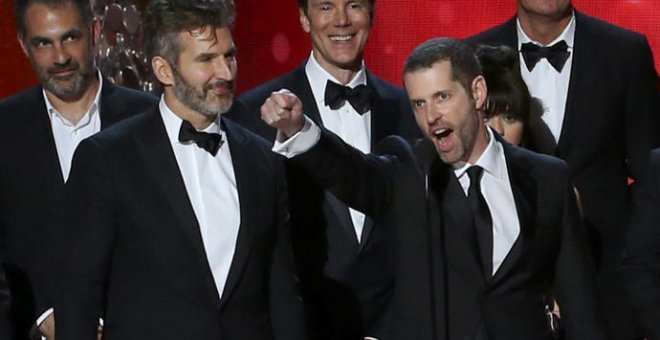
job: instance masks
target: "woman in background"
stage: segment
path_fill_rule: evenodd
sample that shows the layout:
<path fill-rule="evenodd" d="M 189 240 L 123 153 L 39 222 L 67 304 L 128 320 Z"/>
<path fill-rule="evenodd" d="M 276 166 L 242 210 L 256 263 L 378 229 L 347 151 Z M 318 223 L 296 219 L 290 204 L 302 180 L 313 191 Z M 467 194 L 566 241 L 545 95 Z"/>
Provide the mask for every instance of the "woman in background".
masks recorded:
<path fill-rule="evenodd" d="M 506 46 L 498 46 L 480 45 L 476 51 L 480 61 L 488 89 L 488 95 L 485 115 L 487 123 L 504 138 L 507 142 L 524 147 L 536 152 L 553 155 L 556 145 L 555 140 L 546 124 L 542 121 L 543 107 L 539 99 L 530 96 L 528 89 L 520 74 L 518 60 L 518 54 L 512 49 Z"/>

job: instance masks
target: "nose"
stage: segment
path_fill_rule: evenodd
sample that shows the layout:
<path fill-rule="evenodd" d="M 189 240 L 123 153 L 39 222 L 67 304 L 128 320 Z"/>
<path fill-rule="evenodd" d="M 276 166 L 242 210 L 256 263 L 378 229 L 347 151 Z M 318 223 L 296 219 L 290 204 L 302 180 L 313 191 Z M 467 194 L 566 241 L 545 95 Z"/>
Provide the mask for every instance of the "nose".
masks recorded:
<path fill-rule="evenodd" d="M 55 44 L 54 47 L 54 63 L 60 65 L 65 65 L 69 63 L 71 59 L 71 56 L 66 47 L 65 47 L 61 44 Z"/>
<path fill-rule="evenodd" d="M 504 137 L 504 127 L 502 121 L 499 116 L 500 115 L 497 115 L 488 120 L 488 125 L 495 129 L 500 135 Z"/>
<path fill-rule="evenodd" d="M 427 122 L 429 125 L 433 125 L 437 120 L 442 118 L 443 117 L 443 113 L 442 112 L 439 108 L 432 106 L 427 108 L 426 113 Z"/>
<path fill-rule="evenodd" d="M 233 59 L 222 58 L 218 58 L 219 62 L 216 63 L 215 72 L 215 76 L 216 78 L 230 81 L 234 80 L 235 76 L 236 61 L 232 58 Z"/>
<path fill-rule="evenodd" d="M 342 7 L 340 7 L 335 11 L 334 20 L 334 25 L 340 27 L 349 26 L 350 24 L 350 18 L 346 9 Z"/>

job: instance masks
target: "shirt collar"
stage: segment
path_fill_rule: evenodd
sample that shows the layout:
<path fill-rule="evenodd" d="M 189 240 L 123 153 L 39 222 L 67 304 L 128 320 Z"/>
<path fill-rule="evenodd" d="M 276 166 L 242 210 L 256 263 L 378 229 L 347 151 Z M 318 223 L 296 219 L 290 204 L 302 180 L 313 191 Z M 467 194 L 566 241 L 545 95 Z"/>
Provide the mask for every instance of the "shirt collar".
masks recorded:
<path fill-rule="evenodd" d="M 92 118 L 100 109 L 100 101 L 101 93 L 103 85 L 103 78 L 101 73 L 97 68 L 97 77 L 99 81 L 99 86 L 95 95 L 94 99 L 92 103 L 85 114 L 78 122 L 75 126 L 84 126 L 91 122 Z M 69 121 L 62 116 L 61 113 L 56 110 L 49 99 L 47 95 L 46 90 L 42 88 L 42 94 L 44 98 L 48 113 L 51 120 L 55 117 L 61 120 L 64 124 L 68 125 L 72 125 Z"/>
<path fill-rule="evenodd" d="M 474 164 L 480 166 L 488 173 L 500 180 L 505 180 L 505 173 L 506 169 L 503 148 L 501 143 L 495 139 L 494 135 L 491 129 L 487 127 L 487 131 L 489 139 L 488 145 L 484 151 Z M 459 178 L 463 175 L 472 164 L 466 162 L 461 164 L 456 168 L 454 170 L 456 177 Z"/>
<path fill-rule="evenodd" d="M 558 42 L 562 40 L 566 41 L 570 51 L 574 46 L 575 26 L 576 28 L 575 19 L 575 14 L 574 9 L 571 14 L 571 18 L 569 23 L 559 36 L 550 43 L 545 46 L 551 46 Z M 544 45 L 539 42 L 532 40 L 523 30 L 519 20 L 517 17 L 516 22 L 517 30 L 518 44 L 519 50 L 523 43 L 528 43 L 530 42 L 540 46 L 544 46 Z"/>
<path fill-rule="evenodd" d="M 324 69 L 321 66 L 316 60 L 312 51 L 305 66 L 305 71 L 311 88 L 318 104 L 324 105 L 324 97 L 326 84 L 328 80 L 332 81 L 338 84 L 342 83 Z M 353 88 L 359 85 L 366 85 L 367 83 L 364 61 L 362 61 L 361 67 L 357 74 L 353 78 L 346 86 Z"/>
<path fill-rule="evenodd" d="M 181 126 L 183 120 L 170 109 L 165 102 L 164 95 L 162 95 L 159 103 L 159 107 L 161 114 L 166 130 L 168 136 L 172 144 L 182 144 L 179 140 L 179 133 Z M 217 133 L 221 134 L 224 140 L 225 138 L 223 129 L 221 128 L 220 119 L 220 115 L 217 115 L 216 120 L 213 122 L 206 128 L 201 131 L 208 133 Z"/>

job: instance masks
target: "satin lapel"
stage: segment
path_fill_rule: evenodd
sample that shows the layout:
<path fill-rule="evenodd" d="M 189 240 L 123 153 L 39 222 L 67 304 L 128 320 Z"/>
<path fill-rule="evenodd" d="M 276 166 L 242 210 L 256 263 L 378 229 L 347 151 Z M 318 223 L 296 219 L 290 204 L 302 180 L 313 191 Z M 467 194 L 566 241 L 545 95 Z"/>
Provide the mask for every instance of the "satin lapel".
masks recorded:
<path fill-rule="evenodd" d="M 103 85 L 101 90 L 100 105 L 100 110 L 99 108 L 101 123 L 101 129 L 104 129 L 113 124 L 117 121 L 119 114 L 116 112 L 117 102 L 113 102 L 115 99 L 113 95 L 116 88 L 107 78 L 103 78 Z"/>
<path fill-rule="evenodd" d="M 254 233 L 259 226 L 257 220 L 258 212 L 268 208 L 260 208 L 265 205 L 272 206 L 273 202 L 265 201 L 266 197 L 261 194 L 259 189 L 263 187 L 260 183 L 260 179 L 266 174 L 270 173 L 271 169 L 266 169 L 260 158 L 251 156 L 262 153 L 252 141 L 234 124 L 227 120 L 223 119 L 223 127 L 225 131 L 230 149 L 238 193 L 240 208 L 240 224 L 235 251 L 230 268 L 220 304 L 221 309 L 226 303 L 227 299 L 231 295 L 239 281 L 250 253 Z"/>
<path fill-rule="evenodd" d="M 64 185 L 64 180 L 52 129 L 52 127 L 41 87 L 35 90 L 34 101 L 35 105 L 28 109 L 30 112 L 24 116 L 30 117 L 31 121 L 27 120 L 21 123 L 31 128 L 25 130 L 27 134 L 24 139 L 31 141 L 29 148 L 34 148 L 27 154 L 36 155 L 37 167 L 44 176 L 48 176 L 56 192 L 62 192 Z"/>
<path fill-rule="evenodd" d="M 344 230 L 348 235 L 349 239 L 353 241 L 353 247 L 354 249 L 359 247 L 357 236 L 355 230 L 348 206 L 338 199 L 331 193 L 325 190 L 325 204 L 327 204 L 335 215 L 337 219 L 342 226 Z M 363 240 L 367 240 L 364 237 Z"/>
<path fill-rule="evenodd" d="M 556 154 L 562 158 L 565 158 L 567 153 L 570 149 L 576 135 L 585 132 L 577 130 L 578 120 L 585 119 L 584 116 L 590 110 L 585 110 L 580 108 L 589 108 L 592 98 L 594 84 L 590 82 L 590 78 L 583 75 L 594 74 L 599 72 L 603 72 L 603 68 L 594 56 L 601 54 L 597 40 L 592 34 L 590 25 L 584 23 L 584 16 L 576 11 L 575 13 L 576 21 L 576 26 L 573 50 L 573 56 L 570 79 L 563 123 L 560 137 L 557 146 L 557 150 Z"/>
<path fill-rule="evenodd" d="M 536 207 L 536 197 L 537 189 L 535 180 L 529 174 L 531 165 L 525 157 L 519 154 L 519 150 L 503 142 L 503 145 L 509 177 L 520 225 L 520 232 L 519 236 L 497 271 L 494 276 L 491 284 L 496 285 L 514 271 L 516 267 L 524 257 L 524 253 L 528 241 L 532 236 L 536 214 L 534 207 Z"/>
<path fill-rule="evenodd" d="M 309 81 L 305 72 L 305 64 L 303 63 L 295 72 L 295 81 L 289 85 L 291 92 L 296 93 L 303 105 L 305 115 L 307 116 L 318 125 L 324 126 L 319 111 L 318 106 L 310 86 Z"/>
<path fill-rule="evenodd" d="M 371 115 L 371 143 L 372 149 L 384 138 L 389 135 L 396 134 L 398 131 L 398 112 L 393 112 L 398 107 L 398 103 L 393 102 L 385 97 L 382 92 L 381 86 L 374 79 L 368 71 L 365 71 L 367 76 L 367 84 L 374 90 L 373 93 Z"/>
<path fill-rule="evenodd" d="M 399 114 L 391 111 L 397 107 L 396 103 L 392 103 L 386 100 L 379 85 L 367 70 L 365 70 L 367 77 L 367 85 L 373 88 L 374 97 L 372 98 L 371 119 L 371 150 L 374 150 L 377 144 L 388 135 L 396 134 L 397 130 L 396 124 L 399 120 L 395 117 Z M 370 216 L 366 216 L 363 227 L 361 240 L 359 246 L 359 251 L 361 251 L 367 243 L 374 227 L 374 221 Z"/>
<path fill-rule="evenodd" d="M 481 267 L 479 256 L 479 250 L 477 244 L 472 215 L 469 209 L 467 198 L 461 187 L 459 182 L 452 170 L 442 166 L 442 171 L 433 171 L 430 181 L 432 187 L 439 197 L 438 200 L 442 202 L 443 218 L 443 224 L 445 239 L 444 244 L 449 264 L 467 280 L 474 282 L 479 282 L 485 284 L 485 281 Z M 446 188 L 438 193 L 436 188 Z"/>
<path fill-rule="evenodd" d="M 319 126 L 324 126 L 319 110 L 318 106 L 310 86 L 309 81 L 305 72 L 305 63 L 296 70 L 295 78 L 300 81 L 296 81 L 293 85 L 291 91 L 298 94 L 299 98 L 303 104 L 304 110 L 306 115 Z M 345 231 L 351 235 L 351 239 L 356 241 L 354 242 L 357 247 L 357 238 L 348 208 L 344 203 L 339 200 L 330 193 L 326 191 L 324 204 L 328 205 L 330 209 L 335 215 Z"/>
<path fill-rule="evenodd" d="M 195 262 L 200 264 L 209 295 L 217 298 L 219 303 L 219 298 L 205 252 L 198 222 L 186 190 L 185 185 L 158 109 L 154 107 L 145 113 L 148 117 L 148 123 L 141 133 L 137 138 L 137 148 L 153 178 L 160 190 L 160 194 L 164 197 L 169 204 L 169 208 L 177 218 L 180 225 L 198 260 Z"/>

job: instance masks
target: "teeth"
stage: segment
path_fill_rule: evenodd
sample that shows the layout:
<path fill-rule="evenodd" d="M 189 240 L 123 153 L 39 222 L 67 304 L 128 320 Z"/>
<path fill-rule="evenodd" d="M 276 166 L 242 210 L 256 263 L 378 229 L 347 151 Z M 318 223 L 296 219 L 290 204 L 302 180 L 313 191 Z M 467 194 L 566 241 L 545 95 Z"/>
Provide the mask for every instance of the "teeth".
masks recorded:
<path fill-rule="evenodd" d="M 347 41 L 351 39 L 352 37 L 352 35 L 333 35 L 335 36 L 330 36 L 330 39 L 334 41 Z"/>
<path fill-rule="evenodd" d="M 438 136 L 443 134 L 448 130 L 446 129 L 442 129 L 434 131 L 434 135 Z"/>

